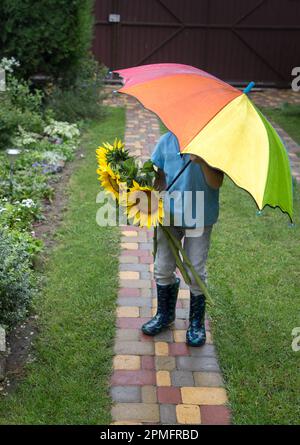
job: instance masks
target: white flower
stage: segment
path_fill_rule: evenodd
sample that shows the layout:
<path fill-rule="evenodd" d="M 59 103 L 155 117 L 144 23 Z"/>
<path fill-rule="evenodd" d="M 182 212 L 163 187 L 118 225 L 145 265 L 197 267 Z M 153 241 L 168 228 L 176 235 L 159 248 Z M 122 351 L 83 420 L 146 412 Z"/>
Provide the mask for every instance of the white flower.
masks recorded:
<path fill-rule="evenodd" d="M 5 212 L 3 211 L 7 211 L 7 209 L 3 207 L 0 207 L 0 213 Z"/>
<path fill-rule="evenodd" d="M 35 204 L 33 200 L 31 199 L 23 199 L 21 203 L 21 206 L 29 208 L 34 207 L 35 207 Z"/>

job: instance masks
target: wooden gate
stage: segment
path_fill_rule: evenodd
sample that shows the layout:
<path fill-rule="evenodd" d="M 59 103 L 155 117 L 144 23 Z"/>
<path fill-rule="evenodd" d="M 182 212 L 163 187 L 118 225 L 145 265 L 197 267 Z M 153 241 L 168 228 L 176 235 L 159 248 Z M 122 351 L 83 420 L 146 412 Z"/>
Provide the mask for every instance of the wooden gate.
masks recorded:
<path fill-rule="evenodd" d="M 294 66 L 300 66 L 300 0 L 95 0 L 95 28 L 93 50 L 96 58 L 111 69 L 122 68 L 144 64 L 164 62 L 172 62 L 188 64 L 198 67 L 234 84 L 244 83 L 251 80 L 264 85 L 288 86 L 291 81 L 291 71 Z"/>

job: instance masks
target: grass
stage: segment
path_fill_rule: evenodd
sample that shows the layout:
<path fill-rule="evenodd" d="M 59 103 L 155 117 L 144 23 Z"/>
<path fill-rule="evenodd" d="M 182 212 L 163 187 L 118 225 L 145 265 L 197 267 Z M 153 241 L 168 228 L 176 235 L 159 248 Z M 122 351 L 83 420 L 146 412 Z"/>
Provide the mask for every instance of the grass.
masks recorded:
<path fill-rule="evenodd" d="M 36 309 L 39 316 L 40 332 L 35 348 L 35 361 L 29 365 L 24 379 L 13 394 L 0 400 L 0 423 L 5 424 L 110 424 L 110 400 L 108 386 L 111 370 L 112 348 L 114 333 L 115 309 L 118 281 L 119 230 L 115 228 L 98 227 L 95 220 L 97 208 L 96 197 L 99 187 L 96 174 L 95 148 L 104 140 L 113 140 L 116 136 L 123 137 L 125 114 L 123 109 L 109 109 L 106 118 L 102 121 L 88 124 L 82 145 L 85 149 L 85 156 L 72 176 L 68 189 L 70 196 L 67 212 L 57 237 L 57 246 L 51 254 L 46 267 L 47 282 L 41 296 L 36 302 Z"/>
<path fill-rule="evenodd" d="M 300 106 L 294 105 L 290 105 L 286 104 L 279 108 L 264 108 L 263 111 L 265 115 L 280 126 L 300 145 Z"/>
<path fill-rule="evenodd" d="M 300 198 L 299 187 L 295 191 L 295 212 L 296 226 L 290 227 L 289 218 L 278 209 L 265 208 L 261 216 L 257 215 L 254 200 L 244 191 L 235 186 L 230 179 L 226 178 L 220 192 L 220 217 L 214 228 L 208 264 L 209 280 L 209 287 L 215 303 L 209 310 L 212 321 L 213 334 L 231 405 L 234 424 L 298 424 L 300 416 L 299 391 L 300 385 L 300 352 L 294 352 L 291 347 L 293 328 L 300 326 L 299 298 L 300 294 L 300 227 L 298 219 L 300 212 Z M 161 124 L 161 133 L 167 129 Z"/>
<path fill-rule="evenodd" d="M 253 200 L 227 179 L 222 188 L 220 199 L 220 218 L 214 229 L 208 265 L 211 291 L 216 304 L 211 310 L 214 337 L 227 386 L 235 424 L 298 424 L 300 415 L 299 398 L 300 377 L 299 354 L 291 349 L 293 327 L 300 326 L 299 300 L 300 290 L 300 226 L 290 227 L 287 216 L 282 214 L 279 210 L 265 209 L 261 216 L 257 216 Z M 295 216 L 299 215 L 300 207 L 299 188 L 295 193 Z"/>

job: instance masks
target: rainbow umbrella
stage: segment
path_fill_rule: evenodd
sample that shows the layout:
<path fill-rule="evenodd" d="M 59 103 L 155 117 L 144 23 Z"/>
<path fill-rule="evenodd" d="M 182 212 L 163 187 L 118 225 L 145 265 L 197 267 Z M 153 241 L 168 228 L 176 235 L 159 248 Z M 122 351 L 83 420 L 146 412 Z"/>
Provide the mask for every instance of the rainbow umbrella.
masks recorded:
<path fill-rule="evenodd" d="M 261 211 L 265 206 L 278 207 L 292 219 L 293 213 L 292 180 L 288 156 L 284 145 L 273 127 L 251 101 L 247 95 L 248 90 L 241 91 L 202 70 L 187 65 L 167 63 L 140 66 L 116 71 L 124 80 L 124 85 L 118 92 L 134 96 L 148 109 L 156 113 L 170 131 L 177 135 L 181 153 L 198 155 L 210 165 L 223 171 L 240 187 L 246 190 L 252 195 Z"/>

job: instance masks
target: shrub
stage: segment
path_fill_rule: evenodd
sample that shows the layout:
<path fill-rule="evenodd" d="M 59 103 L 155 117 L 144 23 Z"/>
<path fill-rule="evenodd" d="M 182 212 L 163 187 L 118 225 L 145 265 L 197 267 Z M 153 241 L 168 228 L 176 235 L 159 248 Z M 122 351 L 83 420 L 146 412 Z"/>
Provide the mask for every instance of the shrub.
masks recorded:
<path fill-rule="evenodd" d="M 70 86 L 60 85 L 54 86 L 51 91 L 46 100 L 46 109 L 51 109 L 56 120 L 75 122 L 82 119 L 98 119 L 104 116 L 104 110 L 100 103 L 103 74 L 103 68 L 94 59 L 91 55 L 88 55 L 82 59 L 79 65 L 77 75 Z"/>
<path fill-rule="evenodd" d="M 33 273 L 30 267 L 30 256 L 26 248 L 26 244 L 21 241 L 17 243 L 11 234 L 0 228 L 0 323 L 6 327 L 10 328 L 23 319 L 27 313 L 35 290 Z"/>
<path fill-rule="evenodd" d="M 48 75 L 52 75 L 57 78 L 63 77 L 71 81 L 73 76 L 77 71 L 79 62 L 89 49 L 91 42 L 93 19 L 92 12 L 93 0 L 1 0 L 0 27 L 0 56 L 14 56 L 21 64 L 19 73 L 27 78 L 33 74 L 41 72 Z"/>

